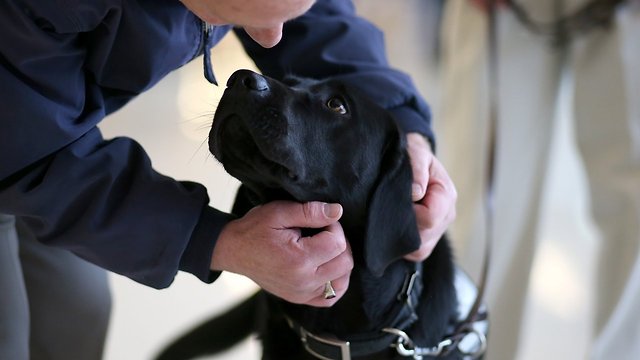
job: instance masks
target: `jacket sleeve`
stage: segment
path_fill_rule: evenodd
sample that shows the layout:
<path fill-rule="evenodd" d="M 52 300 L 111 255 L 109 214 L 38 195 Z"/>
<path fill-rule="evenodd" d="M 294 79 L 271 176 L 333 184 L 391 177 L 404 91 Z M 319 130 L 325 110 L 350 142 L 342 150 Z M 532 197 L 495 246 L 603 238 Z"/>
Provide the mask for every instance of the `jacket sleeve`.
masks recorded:
<path fill-rule="evenodd" d="M 246 50 L 264 74 L 276 78 L 291 74 L 304 77 L 319 78 L 331 77 L 342 79 L 357 87 L 379 104 L 392 112 L 402 129 L 407 132 L 418 132 L 428 137 L 433 145 L 434 138 L 431 128 L 431 116 L 429 108 L 408 76 L 401 72 L 390 68 L 385 53 L 383 34 L 379 29 L 364 19 L 356 15 L 352 2 L 347 0 L 319 0 L 306 14 L 285 24 L 282 41 L 275 48 L 265 49 L 254 43 L 242 29 L 235 29 Z"/>
<path fill-rule="evenodd" d="M 169 286 L 179 268 L 191 272 L 204 281 L 213 281 L 216 274 L 209 271 L 210 256 L 220 229 L 230 219 L 228 215 L 208 207 L 208 198 L 205 188 L 199 184 L 177 181 L 156 172 L 142 148 L 132 139 L 120 138 L 105 142 L 96 126 L 105 115 L 107 105 L 102 88 L 98 87 L 87 71 L 87 33 L 72 31 L 77 24 L 65 18 L 66 12 L 58 10 L 50 11 L 61 18 L 39 16 L 37 12 L 46 10 L 46 1 L 37 9 L 29 9 L 23 2 L 5 1 L 0 4 L 0 31 L 7 35 L 0 37 L 0 207 L 0 213 L 13 214 L 26 223 L 43 243 L 70 250 L 91 262 L 144 284 L 158 288 Z M 104 24 L 103 17 L 107 12 L 94 7 L 94 12 L 83 17 L 84 22 L 96 18 L 96 25 Z"/>

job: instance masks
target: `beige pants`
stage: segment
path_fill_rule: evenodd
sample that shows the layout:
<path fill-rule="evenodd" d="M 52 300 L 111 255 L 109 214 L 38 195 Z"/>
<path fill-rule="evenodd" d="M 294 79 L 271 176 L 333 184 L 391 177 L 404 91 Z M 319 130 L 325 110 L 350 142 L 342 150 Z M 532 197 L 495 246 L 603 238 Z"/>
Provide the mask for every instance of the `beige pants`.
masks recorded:
<path fill-rule="evenodd" d="M 553 51 L 544 40 L 523 28 L 510 12 L 503 9 L 499 11 L 499 118 L 495 208 L 494 246 L 487 300 L 492 312 L 489 358 L 493 360 L 513 360 L 516 356 L 528 281 L 534 252 L 543 182 L 551 154 L 549 150 L 560 81 L 565 71 L 570 71 L 573 90 L 573 109 L 576 140 L 588 177 L 592 215 L 602 235 L 598 256 L 594 328 L 594 337 L 589 354 L 594 359 L 637 359 L 640 355 L 640 228 L 640 12 L 627 6 L 617 13 L 615 25 L 610 31 L 593 31 L 572 43 L 566 51 Z M 478 273 L 484 235 L 483 204 L 483 179 L 486 163 L 487 130 L 486 15 L 468 0 L 451 0 L 446 3 L 443 27 L 443 91 L 439 117 L 439 155 L 456 184 L 459 193 L 458 216 L 451 232 L 457 243 L 458 259 L 472 273 Z M 518 0 L 536 19 L 552 19 L 554 12 L 552 0 Z"/>

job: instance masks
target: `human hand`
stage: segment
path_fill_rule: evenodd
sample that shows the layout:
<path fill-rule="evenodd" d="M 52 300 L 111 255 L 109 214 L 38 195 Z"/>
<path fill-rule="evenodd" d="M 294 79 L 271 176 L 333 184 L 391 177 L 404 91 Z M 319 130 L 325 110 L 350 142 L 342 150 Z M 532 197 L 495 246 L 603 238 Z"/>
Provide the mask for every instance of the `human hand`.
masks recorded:
<path fill-rule="evenodd" d="M 350 249 L 338 220 L 342 215 L 342 207 L 338 204 L 327 204 L 319 202 L 300 203 L 285 201 L 275 201 L 252 209 L 244 217 L 230 222 L 223 229 L 214 248 L 211 265 L 213 270 L 224 270 L 247 276 L 263 289 L 289 302 L 320 307 L 327 307 L 336 303 L 344 294 L 348 287 L 350 273 L 353 267 L 353 260 Z M 337 297 L 326 299 L 323 295 L 324 285 L 327 281 L 331 281 Z M 302 237 L 300 228 L 323 228 L 320 232 L 312 236 Z"/>
<path fill-rule="evenodd" d="M 412 188 L 412 199 L 415 203 L 414 207 L 422 246 L 417 250 L 405 256 L 405 259 L 413 261 L 422 261 L 428 257 L 445 231 L 455 218 L 456 214 L 455 204 L 457 197 L 455 186 L 443 166 L 434 155 L 425 137 L 417 133 L 409 133 L 407 137 L 409 155 L 411 159 L 414 181 Z"/>

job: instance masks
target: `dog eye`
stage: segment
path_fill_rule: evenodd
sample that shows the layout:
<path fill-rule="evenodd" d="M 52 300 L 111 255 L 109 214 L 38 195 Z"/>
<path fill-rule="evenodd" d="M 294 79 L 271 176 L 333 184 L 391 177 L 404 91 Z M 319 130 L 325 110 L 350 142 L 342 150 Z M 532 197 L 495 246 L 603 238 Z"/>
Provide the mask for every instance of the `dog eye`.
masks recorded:
<path fill-rule="evenodd" d="M 347 113 L 347 109 L 345 104 L 342 98 L 338 97 L 332 97 L 326 104 L 328 108 L 342 115 L 346 114 Z"/>

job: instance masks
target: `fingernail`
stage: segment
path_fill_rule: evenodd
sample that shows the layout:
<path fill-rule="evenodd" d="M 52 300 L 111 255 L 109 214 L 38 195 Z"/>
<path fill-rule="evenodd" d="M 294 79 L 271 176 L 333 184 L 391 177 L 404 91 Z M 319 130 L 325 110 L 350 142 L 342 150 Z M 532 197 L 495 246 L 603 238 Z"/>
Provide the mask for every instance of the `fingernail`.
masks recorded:
<path fill-rule="evenodd" d="M 323 211 L 325 215 L 329 218 L 335 218 L 339 216 L 340 216 L 342 208 L 341 205 L 337 204 L 331 204 L 325 203 L 323 207 Z"/>
<path fill-rule="evenodd" d="M 423 191 L 421 186 L 419 184 L 415 183 L 412 186 L 412 198 L 415 200 L 419 200 L 422 196 Z"/>

